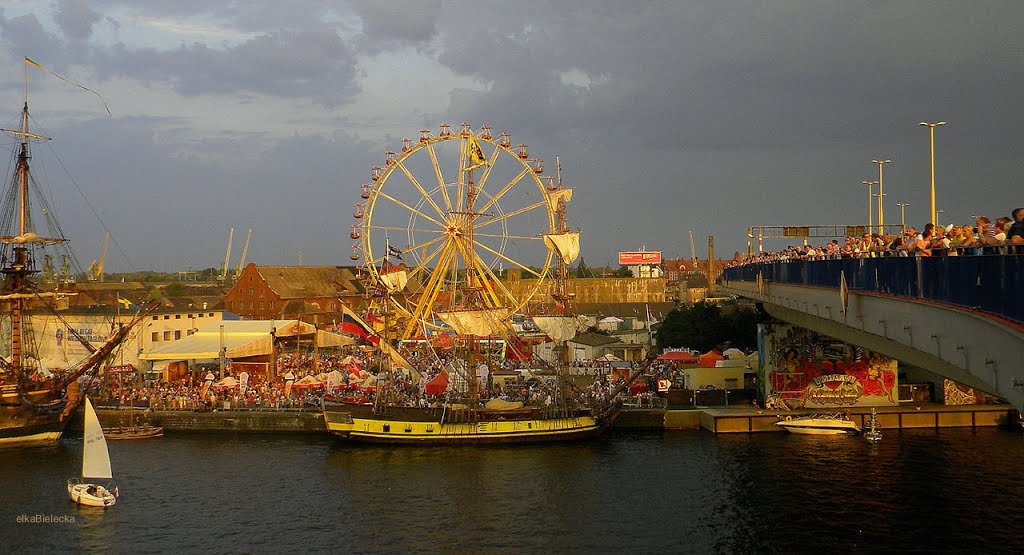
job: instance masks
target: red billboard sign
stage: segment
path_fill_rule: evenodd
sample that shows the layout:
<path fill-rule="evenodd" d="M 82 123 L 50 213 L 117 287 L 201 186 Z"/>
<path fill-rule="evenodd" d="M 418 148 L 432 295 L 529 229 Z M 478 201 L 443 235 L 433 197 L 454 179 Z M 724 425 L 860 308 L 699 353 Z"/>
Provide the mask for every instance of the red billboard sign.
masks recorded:
<path fill-rule="evenodd" d="M 662 264 L 662 253 L 659 251 L 638 251 L 634 252 L 618 252 L 618 263 L 621 265 Z"/>

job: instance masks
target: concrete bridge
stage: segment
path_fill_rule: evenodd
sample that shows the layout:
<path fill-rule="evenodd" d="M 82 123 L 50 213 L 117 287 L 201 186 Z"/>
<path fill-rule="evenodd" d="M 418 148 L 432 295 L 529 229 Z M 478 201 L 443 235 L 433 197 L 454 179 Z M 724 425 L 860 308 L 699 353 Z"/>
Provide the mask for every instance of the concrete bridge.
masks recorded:
<path fill-rule="evenodd" d="M 854 344 L 1005 399 L 1024 412 L 1024 254 L 979 256 L 858 258 L 850 259 L 764 263 L 725 269 L 722 291 L 757 301 L 771 317 Z M 848 292 L 844 301 L 842 282 Z"/>

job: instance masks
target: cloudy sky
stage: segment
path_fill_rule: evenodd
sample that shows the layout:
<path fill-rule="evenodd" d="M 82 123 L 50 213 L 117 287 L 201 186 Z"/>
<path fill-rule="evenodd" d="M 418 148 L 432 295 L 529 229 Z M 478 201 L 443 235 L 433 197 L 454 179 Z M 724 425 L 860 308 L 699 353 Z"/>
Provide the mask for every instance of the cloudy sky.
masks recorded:
<path fill-rule="evenodd" d="M 550 168 L 559 154 L 565 183 L 576 188 L 569 218 L 583 233 L 583 256 L 589 266 L 613 263 L 617 250 L 660 249 L 668 257 L 690 257 L 688 232 L 692 231 L 701 257 L 712 233 L 720 257 L 745 249 L 747 225 L 857 224 L 867 221 L 867 180 L 877 179 L 876 157 L 894 160 L 885 167 L 886 221 L 899 223 L 898 201 L 908 203 L 906 219 L 919 227 L 929 219 L 929 134 L 919 121 L 948 121 L 936 131 L 936 183 L 941 222 L 969 222 L 972 214 L 1003 215 L 1024 202 L 1020 180 L 1024 170 L 1024 42 L 1020 35 L 1024 4 L 1016 0 L 967 2 L 805 1 L 436 1 L 7 0 L 0 8 L 0 125 L 16 127 L 23 98 L 23 55 L 102 94 L 111 116 L 96 97 L 35 70 L 29 73 L 32 118 L 53 141 L 35 147 L 39 165 L 51 149 L 60 159 L 41 166 L 64 226 L 82 260 L 98 257 L 105 224 L 113 234 L 107 271 L 220 266 L 230 227 L 236 228 L 235 261 L 240 250 L 239 230 L 254 228 L 248 260 L 263 264 L 307 264 L 349 264 L 351 213 L 372 167 L 421 129 L 465 122 L 507 132 Z"/>

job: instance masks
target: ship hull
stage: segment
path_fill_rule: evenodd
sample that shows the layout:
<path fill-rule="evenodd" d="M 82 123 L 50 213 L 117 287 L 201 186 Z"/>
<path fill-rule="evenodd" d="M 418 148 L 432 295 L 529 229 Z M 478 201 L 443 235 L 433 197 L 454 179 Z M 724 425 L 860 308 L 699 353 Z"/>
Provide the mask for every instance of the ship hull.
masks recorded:
<path fill-rule="evenodd" d="M 585 410 L 567 417 L 545 418 L 533 410 L 500 411 L 447 411 L 437 408 L 424 409 L 399 407 L 384 415 L 375 414 L 369 405 L 338 405 L 324 407 L 325 424 L 329 432 L 348 441 L 389 444 L 432 445 L 506 444 L 515 443 L 537 443 L 581 440 L 596 437 L 604 431 L 611 419 L 597 419 Z"/>
<path fill-rule="evenodd" d="M 0 406 L 0 446 L 39 442 L 53 442 L 61 437 L 65 422 L 60 421 L 60 414 L 42 414 L 25 407 L 17 406 Z"/>

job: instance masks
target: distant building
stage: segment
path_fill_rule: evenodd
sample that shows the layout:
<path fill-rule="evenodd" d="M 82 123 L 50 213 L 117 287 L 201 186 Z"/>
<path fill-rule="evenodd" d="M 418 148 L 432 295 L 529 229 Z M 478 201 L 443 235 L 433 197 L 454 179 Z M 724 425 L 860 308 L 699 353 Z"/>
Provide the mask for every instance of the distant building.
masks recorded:
<path fill-rule="evenodd" d="M 358 306 L 364 303 L 363 289 L 353 268 L 334 266 L 259 266 L 251 262 L 245 268 L 225 297 L 225 309 L 247 319 L 269 319 L 301 316 L 307 314 L 340 312 L 342 302 L 350 306 Z"/>

